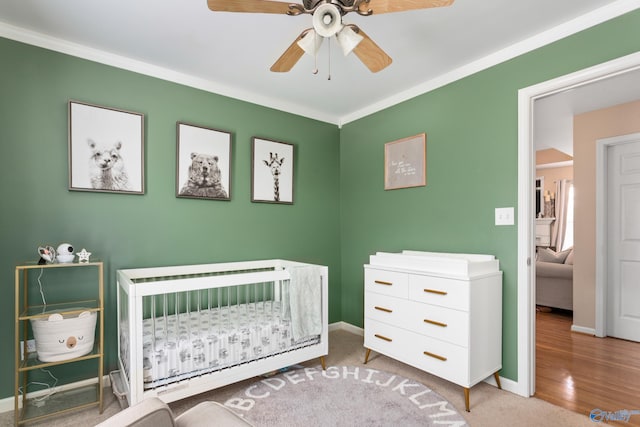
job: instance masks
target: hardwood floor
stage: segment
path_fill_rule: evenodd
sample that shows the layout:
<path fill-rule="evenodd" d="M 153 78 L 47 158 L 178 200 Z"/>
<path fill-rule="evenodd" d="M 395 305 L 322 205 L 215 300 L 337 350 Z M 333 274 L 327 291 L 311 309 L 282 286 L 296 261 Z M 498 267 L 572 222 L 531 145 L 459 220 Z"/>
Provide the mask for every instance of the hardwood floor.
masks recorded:
<path fill-rule="evenodd" d="M 607 421 L 611 425 L 640 426 L 640 343 L 611 338 L 600 338 L 571 331 L 572 317 L 570 312 L 555 311 L 547 312 L 538 311 L 536 315 L 536 397 L 573 411 L 588 415 L 596 408 L 613 415 L 623 415 L 622 410 L 638 412 L 630 416 L 629 421 Z"/>

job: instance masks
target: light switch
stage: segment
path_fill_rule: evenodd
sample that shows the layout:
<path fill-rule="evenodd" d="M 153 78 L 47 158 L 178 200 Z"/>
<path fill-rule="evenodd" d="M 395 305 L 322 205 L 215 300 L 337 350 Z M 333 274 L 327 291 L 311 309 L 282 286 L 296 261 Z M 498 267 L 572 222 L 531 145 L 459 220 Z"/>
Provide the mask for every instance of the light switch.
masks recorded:
<path fill-rule="evenodd" d="M 495 225 L 514 225 L 514 207 L 507 207 L 505 208 L 495 208 Z"/>

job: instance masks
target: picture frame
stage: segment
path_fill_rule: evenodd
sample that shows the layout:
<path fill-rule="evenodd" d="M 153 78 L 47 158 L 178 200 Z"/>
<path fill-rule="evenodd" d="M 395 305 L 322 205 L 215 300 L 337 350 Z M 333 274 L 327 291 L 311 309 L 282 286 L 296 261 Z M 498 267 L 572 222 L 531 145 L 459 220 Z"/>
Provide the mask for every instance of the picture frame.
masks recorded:
<path fill-rule="evenodd" d="M 256 137 L 252 137 L 252 189 L 251 202 L 261 203 L 294 204 L 294 144 L 282 142 Z"/>
<path fill-rule="evenodd" d="M 226 131 L 178 121 L 176 125 L 176 197 L 183 198 L 230 201 L 231 197 L 232 134 Z"/>
<path fill-rule="evenodd" d="M 69 173 L 69 190 L 80 191 L 137 194 L 145 194 L 144 158 L 144 115 L 140 113 L 92 104 L 70 99 L 68 105 L 68 151 Z"/>
<path fill-rule="evenodd" d="M 385 190 L 390 190 L 422 186 L 426 186 L 426 132 L 391 142 L 385 143 L 385 153 L 384 186 Z"/>

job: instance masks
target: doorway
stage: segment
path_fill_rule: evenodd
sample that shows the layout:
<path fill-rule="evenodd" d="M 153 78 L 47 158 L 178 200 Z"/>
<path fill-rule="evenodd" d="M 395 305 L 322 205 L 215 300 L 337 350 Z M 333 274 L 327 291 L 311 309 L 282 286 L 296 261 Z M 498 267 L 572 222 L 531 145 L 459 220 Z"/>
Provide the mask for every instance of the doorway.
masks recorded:
<path fill-rule="evenodd" d="M 561 94 L 577 94 L 592 84 L 601 83 L 606 84 L 615 80 L 640 76 L 640 52 L 622 58 L 546 82 L 520 90 L 518 104 L 519 127 L 518 134 L 518 207 L 518 372 L 518 393 L 529 397 L 535 393 L 535 269 L 532 265 L 534 258 L 534 181 L 535 173 L 534 158 L 534 108 L 536 101 L 551 96 Z M 591 101 L 596 102 L 604 98 L 590 97 Z M 639 86 L 636 81 L 635 85 L 626 85 L 626 89 Z M 588 106 L 592 109 L 602 108 L 605 106 Z M 625 101 L 615 101 L 611 106 Z"/>

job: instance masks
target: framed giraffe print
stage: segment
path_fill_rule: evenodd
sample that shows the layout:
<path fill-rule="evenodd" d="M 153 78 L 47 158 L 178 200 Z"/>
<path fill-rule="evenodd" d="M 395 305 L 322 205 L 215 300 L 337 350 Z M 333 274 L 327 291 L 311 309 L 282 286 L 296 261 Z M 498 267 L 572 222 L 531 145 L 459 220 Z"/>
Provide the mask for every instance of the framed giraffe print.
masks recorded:
<path fill-rule="evenodd" d="M 252 191 L 251 202 L 293 204 L 294 162 L 294 144 L 280 142 L 254 137 L 252 143 Z"/>
<path fill-rule="evenodd" d="M 231 175 L 231 134 L 228 132 L 181 122 L 177 122 L 177 151 L 176 182 L 176 197 L 231 201 L 230 179 Z"/>

